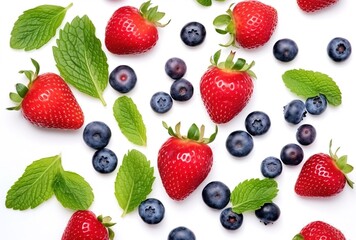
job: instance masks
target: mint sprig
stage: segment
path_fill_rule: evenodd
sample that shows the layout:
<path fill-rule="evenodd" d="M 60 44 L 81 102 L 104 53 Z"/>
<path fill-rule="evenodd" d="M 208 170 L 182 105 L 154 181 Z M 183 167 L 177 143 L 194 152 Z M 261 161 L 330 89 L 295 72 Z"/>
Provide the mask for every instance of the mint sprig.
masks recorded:
<path fill-rule="evenodd" d="M 55 35 L 58 28 L 62 23 L 67 11 L 73 4 L 72 3 L 65 7 L 53 5 L 41 5 L 31 9 L 25 11 L 19 17 L 12 28 L 10 40 L 10 47 L 16 49 L 23 49 L 27 51 L 40 48 L 51 40 Z"/>

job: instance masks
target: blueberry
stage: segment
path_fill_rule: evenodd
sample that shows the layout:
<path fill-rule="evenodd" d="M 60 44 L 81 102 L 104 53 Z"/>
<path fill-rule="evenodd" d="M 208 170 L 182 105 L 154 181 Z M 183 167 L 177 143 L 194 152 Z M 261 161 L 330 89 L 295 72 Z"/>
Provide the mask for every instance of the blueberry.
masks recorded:
<path fill-rule="evenodd" d="M 316 137 L 316 130 L 312 125 L 308 124 L 304 124 L 300 126 L 299 126 L 296 133 L 296 138 L 298 142 L 302 145 L 309 145 L 314 142 L 314 141 Z"/>
<path fill-rule="evenodd" d="M 327 52 L 329 56 L 332 60 L 336 62 L 340 62 L 344 61 L 350 57 L 352 51 L 350 42 L 346 39 L 341 37 L 336 37 L 331 40 L 327 46 Z"/>
<path fill-rule="evenodd" d="M 180 58 L 174 57 L 169 59 L 168 59 L 165 65 L 165 71 L 168 76 L 175 80 L 182 78 L 185 74 L 187 69 L 186 63 Z"/>
<path fill-rule="evenodd" d="M 111 150 L 106 148 L 102 148 L 104 149 L 100 149 L 95 152 L 92 159 L 92 163 L 95 170 L 100 173 L 110 173 L 114 171 L 116 169 L 118 161 L 117 158 L 116 154 Z"/>
<path fill-rule="evenodd" d="M 275 203 L 271 202 L 273 203 L 266 203 L 260 208 L 256 210 L 255 209 L 255 214 L 258 219 L 260 219 L 261 222 L 265 224 L 265 225 L 270 224 L 278 220 L 279 217 L 281 212 L 279 207 Z"/>
<path fill-rule="evenodd" d="M 194 234 L 189 228 L 182 226 L 178 227 L 177 227 L 172 230 L 171 231 L 168 236 L 168 240 L 195 240 L 196 238 Z"/>
<path fill-rule="evenodd" d="M 194 22 L 190 22 L 183 26 L 180 33 L 181 40 L 187 45 L 193 47 L 199 45 L 205 40 L 206 34 L 206 30 L 204 25 L 198 22 L 192 21 Z"/>
<path fill-rule="evenodd" d="M 286 38 L 282 39 L 281 39 L 276 42 L 273 47 L 273 53 L 274 57 L 280 61 L 285 62 L 289 62 L 291 61 L 297 56 L 298 52 L 298 48 L 297 44 L 293 40 Z"/>
<path fill-rule="evenodd" d="M 214 209 L 222 209 L 227 206 L 230 200 L 230 197 L 231 193 L 229 188 L 223 183 L 219 181 L 212 181 L 205 186 L 202 192 L 202 198 L 206 205 Z"/>
<path fill-rule="evenodd" d="M 318 96 L 307 98 L 305 104 L 307 112 L 313 115 L 319 115 L 325 111 L 327 107 L 327 100 L 325 96 L 326 95 L 320 94 Z"/>
<path fill-rule="evenodd" d="M 288 122 L 293 124 L 297 124 L 301 122 L 306 115 L 305 103 L 302 101 L 298 99 L 294 100 L 293 100 L 286 105 L 285 105 L 283 110 L 284 115 L 284 119 Z"/>
<path fill-rule="evenodd" d="M 296 165 L 300 164 L 304 157 L 304 153 L 302 148 L 297 144 L 293 143 L 289 143 L 291 144 L 286 144 L 281 150 L 280 154 L 280 158 L 283 163 L 287 165 Z"/>
<path fill-rule="evenodd" d="M 194 88 L 192 84 L 187 80 L 183 78 L 173 82 L 170 89 L 170 94 L 173 99 L 177 101 L 185 101 L 190 100 L 194 93 Z"/>
<path fill-rule="evenodd" d="M 172 98 L 168 93 L 160 91 L 161 92 L 157 92 L 151 96 L 150 105 L 153 110 L 158 113 L 165 113 L 167 112 L 172 108 L 173 102 Z"/>
<path fill-rule="evenodd" d="M 139 215 L 143 221 L 149 224 L 157 224 L 161 222 L 164 217 L 165 211 L 165 210 L 164 206 L 161 201 L 155 198 L 148 198 L 140 203 L 138 210 Z"/>
<path fill-rule="evenodd" d="M 119 65 L 110 73 L 109 78 L 109 84 L 110 84 L 112 88 L 121 93 L 126 93 L 132 90 L 135 86 L 137 81 L 137 77 L 135 72 L 130 66 L 124 65 Z"/>
<path fill-rule="evenodd" d="M 271 122 L 269 116 L 265 113 L 261 111 L 256 111 L 249 113 L 245 120 L 245 125 L 246 129 L 252 136 L 261 135 L 267 132 L 269 129 L 271 125 Z"/>
<path fill-rule="evenodd" d="M 248 155 L 252 150 L 254 145 L 252 137 L 250 134 L 246 132 L 241 130 L 237 130 L 229 134 L 229 135 L 226 141 L 226 147 L 229 153 L 234 156 L 239 157 L 243 157 Z"/>
<path fill-rule="evenodd" d="M 83 132 L 83 139 L 86 144 L 90 147 L 96 149 L 101 149 L 107 146 L 111 137 L 111 131 L 109 127 L 103 122 L 99 121 L 93 121 L 86 125 Z"/>
<path fill-rule="evenodd" d="M 275 157 L 271 156 L 266 158 L 261 162 L 261 172 L 264 177 L 270 178 L 274 178 L 280 175 L 282 171 L 282 164 L 281 160 Z"/>
<path fill-rule="evenodd" d="M 241 226 L 243 222 L 243 215 L 241 214 L 236 213 L 229 207 L 230 208 L 226 208 L 221 212 L 220 217 L 220 222 L 225 229 L 232 230 L 236 230 L 241 227 Z"/>

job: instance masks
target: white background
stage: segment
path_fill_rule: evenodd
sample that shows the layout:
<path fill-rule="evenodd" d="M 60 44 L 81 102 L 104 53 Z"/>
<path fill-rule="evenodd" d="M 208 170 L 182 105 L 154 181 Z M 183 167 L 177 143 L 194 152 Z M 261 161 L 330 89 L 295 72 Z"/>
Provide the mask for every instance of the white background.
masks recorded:
<path fill-rule="evenodd" d="M 337 64 L 330 60 L 325 48 L 331 39 L 338 36 L 345 37 L 356 47 L 356 36 L 354 27 L 356 2 L 351 0 L 341 0 L 335 5 L 318 13 L 306 14 L 299 9 L 295 0 L 267 0 L 261 1 L 276 7 L 279 19 L 275 33 L 267 44 L 255 50 L 238 49 L 236 54 L 250 62 L 255 59 L 256 64 L 253 70 L 257 76 L 254 93 L 248 105 L 237 117 L 227 124 L 219 126 L 218 137 L 210 145 L 214 153 L 214 163 L 210 174 L 200 187 L 184 201 L 178 202 L 171 200 L 164 191 L 156 166 L 157 151 L 168 136 L 161 124 L 162 119 L 172 126 L 181 120 L 183 133 L 194 122 L 199 125 L 205 124 L 207 135 L 213 132 L 214 126 L 204 109 L 199 92 L 200 78 L 209 65 L 209 57 L 220 48 L 218 44 L 227 42 L 227 37 L 215 33 L 212 23 L 214 17 L 225 12 L 233 1 L 221 3 L 214 1 L 212 7 L 204 8 L 192 0 L 171 1 L 157 0 L 152 2 L 167 14 L 163 22 L 171 19 L 171 23 L 159 31 L 160 38 L 155 48 L 145 54 L 133 56 L 116 56 L 109 53 L 103 45 L 103 49 L 107 54 L 110 71 L 120 64 L 130 65 L 137 72 L 138 82 L 134 90 L 128 94 L 134 100 L 142 114 L 148 131 L 148 147 L 138 147 L 128 142 L 119 129 L 112 113 L 112 105 L 119 95 L 109 85 L 103 94 L 108 106 L 103 106 L 100 101 L 87 96 L 72 88 L 85 114 L 85 124 L 95 120 L 104 121 L 110 126 L 113 134 L 108 147 L 115 151 L 120 160 L 129 149 L 137 149 L 144 153 L 155 168 L 156 180 L 150 197 L 160 198 L 166 208 L 165 220 L 156 226 L 147 225 L 139 218 L 137 210 L 121 218 L 122 212 L 114 195 L 114 181 L 118 170 L 108 175 L 101 175 L 92 168 L 91 159 L 94 151 L 85 145 L 82 139 L 82 129 L 75 131 L 62 131 L 43 129 L 32 126 L 17 112 L 4 110 L 13 104 L 8 97 L 17 82 L 26 83 L 25 77 L 19 74 L 18 70 L 33 69 L 30 58 L 36 59 L 41 64 L 41 72 L 57 72 L 51 49 L 58 35 L 39 50 L 27 52 L 11 49 L 9 45 L 10 33 L 16 19 L 25 10 L 44 4 L 53 4 L 65 7 L 72 1 L 73 5 L 68 11 L 61 28 L 76 16 L 88 15 L 96 27 L 96 35 L 103 42 L 106 23 L 114 11 L 121 6 L 129 4 L 138 7 L 142 1 L 95 0 L 50 1 L 36 0 L 27 1 L 11 0 L 0 11 L 0 64 L 1 68 L 0 111 L 2 141 L 1 145 L 0 190 L 0 222 L 2 239 L 59 239 L 73 211 L 63 208 L 54 197 L 34 209 L 19 211 L 5 208 L 6 192 L 22 174 L 27 166 L 35 160 L 45 157 L 61 154 L 64 169 L 78 173 L 88 181 L 94 190 L 95 199 L 90 209 L 97 214 L 110 215 L 117 224 L 113 228 L 116 233 L 116 239 L 167 239 L 168 233 L 177 226 L 186 226 L 194 232 L 197 239 L 212 239 L 213 234 L 217 239 L 291 239 L 305 224 L 315 220 L 323 220 L 341 229 L 348 240 L 356 237 L 356 230 L 349 220 L 354 219 L 356 193 L 348 187 L 337 196 L 326 199 L 308 199 L 297 196 L 293 191 L 294 183 L 302 165 L 291 167 L 284 166 L 283 174 L 278 177 L 279 193 L 274 201 L 281 209 L 280 219 L 272 225 L 262 225 L 252 212 L 245 212 L 243 226 L 236 231 L 227 231 L 219 223 L 219 212 L 206 207 L 201 198 L 201 191 L 204 185 L 213 180 L 223 181 L 232 189 L 240 182 L 249 178 L 262 177 L 259 167 L 262 160 L 268 156 L 279 156 L 281 148 L 287 143 L 296 142 L 295 135 L 297 127 L 286 123 L 283 118 L 283 106 L 296 97 L 284 86 L 281 76 L 288 69 L 301 68 L 326 73 L 336 81 L 342 91 L 343 103 L 338 107 L 329 107 L 323 115 L 317 117 L 309 115 L 301 123 L 312 123 L 317 129 L 317 141 L 304 149 L 305 159 L 314 153 L 323 152 L 328 153 L 329 140 L 333 139 L 335 149 L 340 146 L 339 155 L 348 154 L 350 164 L 355 165 L 356 152 L 353 139 L 355 135 L 354 118 L 356 97 L 354 77 L 355 59 L 353 55 L 345 62 Z M 164 72 L 165 61 L 171 57 L 179 57 L 186 61 L 188 67 L 185 78 L 191 81 L 195 88 L 195 94 L 189 102 L 183 103 L 176 102 L 169 113 L 162 115 L 154 113 L 149 106 L 150 97 L 157 91 L 169 91 L 172 81 Z M 244 118 L 253 110 L 263 110 L 271 117 L 272 125 L 267 135 L 254 138 L 255 147 L 249 156 L 239 159 L 230 156 L 225 149 L 225 140 L 230 132 L 240 129 L 244 130 Z M 195 48 L 185 47 L 179 36 L 181 27 L 191 21 L 198 21 L 204 24 L 207 30 L 207 37 L 203 44 Z M 296 59 L 289 63 L 281 63 L 274 59 L 272 52 L 273 45 L 278 39 L 287 37 L 294 40 L 299 46 L 299 53 Z M 353 171 L 349 176 L 356 182 L 356 175 Z M 230 49 L 224 49 L 223 58 L 227 56 Z"/>

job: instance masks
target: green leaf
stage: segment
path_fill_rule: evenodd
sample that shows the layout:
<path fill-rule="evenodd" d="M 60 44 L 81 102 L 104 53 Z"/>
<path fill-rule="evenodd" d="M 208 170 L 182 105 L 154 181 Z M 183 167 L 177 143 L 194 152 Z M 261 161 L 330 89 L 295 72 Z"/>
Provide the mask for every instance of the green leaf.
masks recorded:
<path fill-rule="evenodd" d="M 82 92 L 92 97 L 100 99 L 105 107 L 106 103 L 103 97 L 103 93 L 107 86 L 108 82 L 108 67 L 107 58 L 102 48 L 102 44 L 95 34 L 95 27 L 89 18 L 85 15 L 83 18 L 75 17 L 71 23 L 67 23 L 64 28 L 60 31 L 59 38 L 56 42 L 58 45 L 53 47 L 53 52 L 57 67 L 64 80 Z"/>
<path fill-rule="evenodd" d="M 54 193 L 59 202 L 63 205 L 63 207 L 75 210 L 83 210 L 88 209 L 91 205 L 94 199 L 93 192 L 91 186 L 87 183 L 83 177 L 73 172 L 67 171 L 62 171 L 57 174 L 56 180 L 53 185 Z"/>
<path fill-rule="evenodd" d="M 203 6 L 211 6 L 212 4 L 212 0 L 196 0 L 197 2 Z"/>
<path fill-rule="evenodd" d="M 123 210 L 122 216 L 125 216 L 126 214 L 131 212 L 138 207 L 141 202 L 146 199 L 148 195 L 152 190 L 152 186 L 155 179 L 154 174 L 154 169 L 150 165 L 150 161 L 147 160 L 146 156 L 137 150 L 131 150 L 124 156 L 123 160 L 116 177 L 115 186 L 115 195 L 118 202 L 120 206 Z"/>
<path fill-rule="evenodd" d="M 336 106 L 340 105 L 342 102 L 342 95 L 340 90 L 336 83 L 327 75 L 323 73 L 308 70 L 300 69 L 293 69 L 285 72 L 282 76 L 282 78 L 287 88 L 292 92 L 299 96 L 306 98 L 317 96 L 320 94 L 324 94 L 330 104 Z"/>
<path fill-rule="evenodd" d="M 114 116 L 123 135 L 131 142 L 137 145 L 141 146 L 145 146 L 147 141 L 146 128 L 141 115 L 136 105 L 130 97 L 124 96 L 120 96 L 115 102 L 113 106 L 113 110 Z"/>
<path fill-rule="evenodd" d="M 72 5 L 72 3 L 65 8 L 60 6 L 52 5 L 42 5 L 25 11 L 19 17 L 12 28 L 10 42 L 10 47 L 16 49 L 23 49 L 27 51 L 40 48 L 52 39 L 55 35 L 58 28 L 61 24 L 65 16 L 67 11 Z"/>
<path fill-rule="evenodd" d="M 238 184 L 232 192 L 230 200 L 232 204 L 232 208 L 234 212 L 238 213 L 242 213 L 248 211 L 253 211 L 258 209 L 264 204 L 272 201 L 276 197 L 278 190 L 277 186 L 277 182 L 272 179 L 266 178 L 264 179 L 252 179 L 246 180 Z"/>
<path fill-rule="evenodd" d="M 6 200 L 6 207 L 11 208 L 17 210 L 24 210 L 30 208 L 34 208 L 42 203 L 52 197 L 53 193 L 53 189 L 52 187 L 56 176 L 61 167 L 61 159 L 60 155 L 44 158 L 35 161 L 26 168 L 23 174 L 14 184 L 7 193 Z"/>

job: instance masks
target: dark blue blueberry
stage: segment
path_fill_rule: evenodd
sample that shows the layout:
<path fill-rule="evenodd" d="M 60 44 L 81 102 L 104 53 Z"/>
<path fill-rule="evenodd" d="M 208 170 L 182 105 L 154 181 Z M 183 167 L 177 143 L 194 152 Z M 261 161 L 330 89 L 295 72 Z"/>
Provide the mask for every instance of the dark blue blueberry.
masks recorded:
<path fill-rule="evenodd" d="M 279 217 L 281 212 L 279 206 L 274 203 L 266 203 L 259 209 L 255 210 L 255 214 L 258 219 L 260 219 L 260 221 L 266 225 L 269 224 L 273 223 L 278 220 Z"/>
<path fill-rule="evenodd" d="M 291 61 L 297 56 L 298 52 L 298 48 L 297 44 L 293 40 L 286 38 L 285 39 L 281 39 L 276 42 L 273 47 L 273 53 L 274 57 L 280 61 L 285 62 L 289 62 Z"/>
<path fill-rule="evenodd" d="M 325 96 L 326 95 L 320 94 L 318 96 L 307 98 L 305 104 L 307 112 L 313 115 L 319 115 L 325 111 L 327 107 L 327 100 Z"/>
<path fill-rule="evenodd" d="M 243 222 L 243 216 L 242 214 L 238 214 L 231 210 L 233 209 L 231 208 L 230 207 L 223 210 L 220 215 L 220 221 L 222 225 L 225 229 L 232 230 L 236 230 L 241 227 L 241 226 Z"/>
<path fill-rule="evenodd" d="M 314 142 L 314 141 L 316 137 L 316 130 L 312 125 L 308 124 L 304 124 L 300 126 L 299 126 L 296 133 L 296 138 L 298 142 L 302 145 L 309 145 Z"/>
<path fill-rule="evenodd" d="M 249 133 L 246 132 L 241 130 L 236 130 L 238 131 L 231 132 L 226 141 L 226 147 L 229 153 L 234 156 L 239 157 L 243 157 L 248 155 L 252 150 L 254 145 L 252 137 Z"/>
<path fill-rule="evenodd" d="M 143 221 L 149 224 L 157 224 L 161 222 L 164 217 L 165 211 L 164 204 L 163 206 L 162 202 L 155 198 L 148 198 L 140 203 L 138 210 L 139 215 Z"/>
<path fill-rule="evenodd" d="M 222 209 L 227 206 L 230 200 L 231 191 L 230 190 L 225 184 L 219 181 L 212 181 L 205 186 L 202 192 L 202 196 L 203 200 L 207 206 L 208 206 L 215 209 Z"/>
<path fill-rule="evenodd" d="M 282 164 L 281 160 L 275 157 L 271 156 L 266 158 L 261 162 L 261 172 L 264 177 L 270 178 L 274 178 L 280 175 L 282 171 Z"/>
<path fill-rule="evenodd" d="M 261 135 L 267 132 L 269 129 L 271 125 L 271 122 L 269 116 L 265 113 L 261 111 L 256 111 L 249 113 L 245 120 L 245 126 L 247 131 L 253 136 Z"/>
<path fill-rule="evenodd" d="M 116 154 L 111 150 L 106 148 L 102 148 L 104 149 L 97 150 L 94 154 L 92 159 L 92 163 L 95 170 L 100 173 L 110 173 L 114 171 L 116 169 L 118 161 L 117 158 Z"/>
<path fill-rule="evenodd" d="M 194 88 L 192 84 L 187 80 L 183 78 L 173 82 L 170 89 L 170 94 L 173 99 L 177 101 L 185 101 L 190 100 L 194 93 Z"/>
<path fill-rule="evenodd" d="M 175 228 L 170 232 L 168 236 L 168 240 L 195 240 L 196 238 L 193 232 L 189 229 L 183 226 L 182 226 Z"/>
<path fill-rule="evenodd" d="M 283 110 L 285 120 L 290 123 L 295 124 L 297 124 L 301 122 L 306 115 L 307 112 L 305 108 L 305 103 L 302 101 L 298 99 L 294 100 L 293 100 L 286 105 L 285 105 Z"/>
<path fill-rule="evenodd" d="M 135 72 L 130 66 L 124 65 L 119 65 L 110 73 L 109 78 L 109 84 L 110 84 L 112 88 L 121 93 L 126 93 L 133 89 L 135 86 L 137 81 L 137 77 Z"/>
<path fill-rule="evenodd" d="M 193 22 L 190 22 L 183 26 L 180 33 L 181 40 L 187 45 L 193 47 L 199 45 L 205 40 L 206 34 L 206 30 L 204 25 L 198 22 Z"/>
<path fill-rule="evenodd" d="M 153 110 L 154 111 L 158 113 L 165 113 L 169 111 L 172 108 L 173 104 L 173 100 L 171 96 L 168 93 L 160 91 L 161 92 L 157 92 L 151 97 L 150 104 L 150 105 Z"/>
<path fill-rule="evenodd" d="M 327 47 L 327 51 L 329 56 L 332 60 L 336 62 L 340 62 L 344 61 L 350 57 L 352 51 L 351 44 L 347 39 L 340 37 L 335 37 L 337 38 L 333 38 L 329 43 Z"/>
<path fill-rule="evenodd" d="M 292 143 L 286 145 L 281 149 L 280 158 L 283 163 L 287 165 L 296 165 L 300 164 L 304 157 L 304 153 L 302 148 L 298 145 L 298 144 Z"/>
<path fill-rule="evenodd" d="M 186 64 L 182 59 L 177 57 L 173 57 L 173 58 L 168 59 L 165 65 L 165 71 L 168 76 L 175 80 L 182 78 L 185 75 L 187 68 Z"/>
<path fill-rule="evenodd" d="M 107 146 L 111 137 L 111 131 L 109 127 L 103 122 L 99 121 L 93 121 L 86 125 L 83 132 L 83 138 L 85 143 L 90 147 L 96 149 L 101 149 Z"/>

